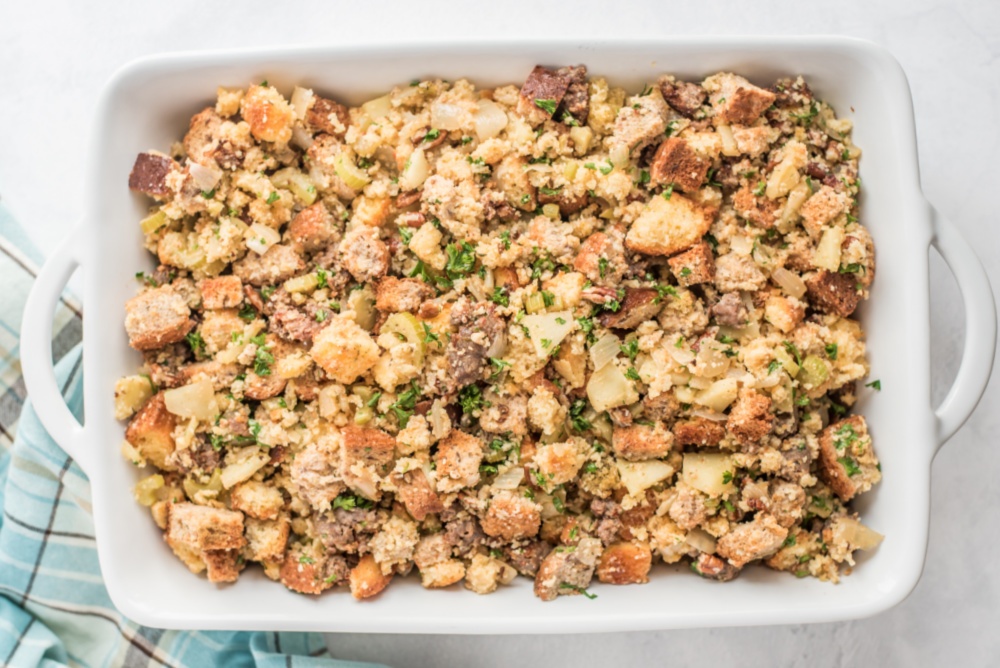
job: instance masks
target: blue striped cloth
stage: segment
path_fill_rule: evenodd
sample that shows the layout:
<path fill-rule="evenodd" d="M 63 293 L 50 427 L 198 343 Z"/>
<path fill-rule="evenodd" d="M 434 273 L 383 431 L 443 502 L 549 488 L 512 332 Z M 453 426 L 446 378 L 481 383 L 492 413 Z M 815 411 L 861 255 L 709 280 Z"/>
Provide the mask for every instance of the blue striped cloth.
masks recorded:
<path fill-rule="evenodd" d="M 40 258 L 17 225 L 0 204 L 0 273 L 5 283 L 0 295 L 0 532 L 0 666 L 83 666 L 104 667 L 191 666 L 372 668 L 373 664 L 333 660 L 319 634 L 291 633 L 166 631 L 136 625 L 117 611 L 109 599 L 100 574 L 89 504 L 89 482 L 84 474 L 49 437 L 28 402 L 20 372 L 18 340 L 24 303 Z M 53 347 L 57 376 L 70 409 L 79 418 L 83 414 L 80 307 L 66 296 L 56 311 Z"/>

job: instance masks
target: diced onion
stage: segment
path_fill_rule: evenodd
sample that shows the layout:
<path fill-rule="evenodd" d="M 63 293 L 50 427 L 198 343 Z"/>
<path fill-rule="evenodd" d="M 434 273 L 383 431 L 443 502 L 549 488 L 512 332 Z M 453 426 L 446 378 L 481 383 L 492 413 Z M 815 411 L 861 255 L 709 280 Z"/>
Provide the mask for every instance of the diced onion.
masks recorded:
<path fill-rule="evenodd" d="M 312 134 L 302 126 L 295 126 L 292 130 L 292 143 L 303 150 L 308 150 L 314 142 L 314 138 Z"/>
<path fill-rule="evenodd" d="M 609 155 L 609 159 L 613 166 L 618 167 L 625 165 L 629 160 L 629 149 L 626 143 L 617 143 L 612 148 Z"/>
<path fill-rule="evenodd" d="M 590 347 L 590 354 L 595 370 L 600 370 L 607 364 L 616 358 L 620 352 L 620 340 L 615 334 L 608 332 Z"/>
<path fill-rule="evenodd" d="M 461 129 L 466 123 L 468 114 L 465 108 L 458 105 L 441 102 L 437 102 L 431 105 L 430 116 L 430 123 L 433 128 L 449 131 Z"/>
<path fill-rule="evenodd" d="M 695 360 L 695 354 L 685 345 L 678 347 L 674 344 L 669 344 L 667 350 L 671 357 L 680 364 L 685 366 Z"/>
<path fill-rule="evenodd" d="M 711 421 L 716 422 L 723 422 L 727 421 L 728 417 L 726 414 L 705 409 L 696 409 L 691 411 L 691 415 Z"/>
<path fill-rule="evenodd" d="M 639 398 L 633 384 L 629 382 L 615 364 L 608 364 L 601 369 L 592 374 L 587 386 L 587 394 L 593 408 L 600 412 L 616 407 L 636 402 Z"/>
<path fill-rule="evenodd" d="M 772 280 L 784 291 L 786 295 L 800 299 L 806 294 L 806 286 L 802 279 L 797 275 L 783 267 L 778 267 L 772 271 L 771 276 Z"/>
<path fill-rule="evenodd" d="M 574 327 L 575 323 L 571 311 L 559 311 L 551 313 L 528 315 L 521 320 L 523 326 L 527 328 L 536 351 L 539 357 L 546 357 L 552 353 Z"/>
<path fill-rule="evenodd" d="M 485 99 L 478 101 L 478 110 L 473 116 L 475 130 L 480 142 L 498 136 L 503 129 L 507 126 L 508 120 L 506 113 L 495 103 L 492 100 Z"/>
<path fill-rule="evenodd" d="M 219 182 L 222 176 L 221 171 L 207 167 L 196 162 L 189 161 L 189 171 L 196 186 L 202 191 L 207 193 L 213 190 Z"/>
<path fill-rule="evenodd" d="M 497 489 L 504 489 L 511 490 L 515 489 L 520 485 L 524 478 L 524 468 L 520 465 L 515 465 L 496 477 L 492 486 Z"/>
<path fill-rule="evenodd" d="M 270 247 L 280 242 L 280 233 L 274 229 L 259 223 L 254 223 L 248 229 L 245 234 L 246 244 L 249 249 L 261 255 L 265 254 Z"/>
<path fill-rule="evenodd" d="M 689 486 L 713 497 L 731 493 L 736 490 L 732 481 L 734 468 L 732 461 L 728 455 L 721 453 L 699 452 L 684 453 L 682 468 L 682 479 Z M 730 475 L 726 476 L 727 471 Z"/>
<path fill-rule="evenodd" d="M 304 119 L 308 110 L 312 105 L 314 97 L 313 90 L 296 86 L 294 89 L 290 99 L 290 103 L 297 119 Z"/>
<path fill-rule="evenodd" d="M 834 226 L 827 229 L 824 233 L 813 254 L 812 262 L 814 266 L 825 269 L 832 272 L 838 271 L 841 259 L 841 246 L 845 236 L 845 232 L 843 228 L 838 226 Z"/>
<path fill-rule="evenodd" d="M 401 189 L 405 191 L 417 189 L 422 185 L 429 175 L 430 168 L 423 149 L 416 149 L 410 156 L 399 178 L 399 185 Z"/>
<path fill-rule="evenodd" d="M 726 125 L 718 125 L 716 129 L 721 139 L 722 145 L 722 154 L 731 157 L 739 156 L 740 152 L 738 146 L 730 126 Z"/>
<path fill-rule="evenodd" d="M 380 119 L 387 115 L 392 109 L 390 94 L 385 95 L 371 100 L 361 105 L 361 109 L 368 118 L 373 121 Z"/>
<path fill-rule="evenodd" d="M 690 531 L 685 538 L 685 542 L 696 549 L 707 554 L 713 554 L 716 549 L 716 539 L 704 530 L 696 528 Z"/>
<path fill-rule="evenodd" d="M 694 402 L 715 411 L 720 412 L 724 411 L 736 398 L 738 393 L 738 382 L 733 379 L 725 378 L 714 382 L 709 388 L 698 394 Z"/>
<path fill-rule="evenodd" d="M 180 417 L 193 418 L 204 421 L 209 421 L 219 414 L 212 383 L 208 380 L 203 380 L 185 386 L 169 389 L 164 391 L 165 408 L 171 413 Z"/>
<path fill-rule="evenodd" d="M 238 461 L 225 467 L 222 471 L 221 476 L 221 481 L 223 486 L 228 489 L 248 479 L 267 464 L 270 458 L 269 454 L 254 447 L 255 451 L 250 453 Z"/>
<path fill-rule="evenodd" d="M 616 464 L 621 482 L 631 496 L 636 496 L 648 488 L 673 475 L 677 470 L 670 464 L 660 460 L 652 460 L 640 462 L 630 462 L 618 460 Z"/>
<path fill-rule="evenodd" d="M 728 369 L 730 365 L 730 361 L 721 348 L 721 344 L 717 344 L 713 341 L 703 341 L 697 355 L 697 371 L 699 375 L 708 378 L 713 378 L 724 374 Z"/>
<path fill-rule="evenodd" d="M 753 249 L 753 240 L 746 236 L 737 234 L 733 236 L 730 242 L 731 251 L 741 255 L 749 255 Z"/>
<path fill-rule="evenodd" d="M 697 376 L 696 377 L 692 377 L 688 384 L 691 388 L 696 389 L 703 390 L 707 389 L 712 386 L 713 383 L 711 379 Z"/>

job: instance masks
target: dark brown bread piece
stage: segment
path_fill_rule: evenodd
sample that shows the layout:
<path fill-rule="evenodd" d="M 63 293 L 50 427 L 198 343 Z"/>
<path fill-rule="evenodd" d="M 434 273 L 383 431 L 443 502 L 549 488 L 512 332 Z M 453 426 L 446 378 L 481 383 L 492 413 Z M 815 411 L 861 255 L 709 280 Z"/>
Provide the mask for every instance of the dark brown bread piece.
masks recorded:
<path fill-rule="evenodd" d="M 158 199 L 165 198 L 172 193 L 166 182 L 168 175 L 173 169 L 180 169 L 176 162 L 167 156 L 153 153 L 141 153 L 137 156 L 129 177 L 128 185 L 131 190 L 145 194 Z"/>
<path fill-rule="evenodd" d="M 824 312 L 834 314 L 845 318 L 850 316 L 857 307 L 860 297 L 856 285 L 857 281 L 854 275 L 831 272 L 826 270 L 822 270 L 806 280 L 807 294 L 813 307 Z"/>

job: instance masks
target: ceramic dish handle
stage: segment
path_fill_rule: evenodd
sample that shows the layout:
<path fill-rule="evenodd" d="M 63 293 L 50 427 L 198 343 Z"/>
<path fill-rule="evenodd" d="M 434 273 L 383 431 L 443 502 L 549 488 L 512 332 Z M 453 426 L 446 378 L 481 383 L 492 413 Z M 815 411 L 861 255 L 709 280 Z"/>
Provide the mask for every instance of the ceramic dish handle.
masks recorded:
<path fill-rule="evenodd" d="M 21 363 L 26 387 L 34 409 L 42 424 L 59 446 L 64 450 L 86 471 L 88 467 L 81 437 L 83 428 L 70 411 L 64 400 L 55 376 L 51 347 L 54 313 L 61 294 L 67 282 L 81 262 L 79 254 L 82 247 L 82 227 L 78 226 L 45 263 L 38 275 L 26 301 L 20 337 Z"/>
<path fill-rule="evenodd" d="M 956 278 L 963 300 L 966 325 L 963 357 L 954 382 L 946 397 L 935 411 L 937 422 L 937 450 L 964 424 L 975 408 L 985 391 L 993 367 L 997 334 L 997 316 L 994 298 L 988 277 L 976 253 L 955 227 L 931 207 L 934 233 L 932 243 L 939 252 Z"/>

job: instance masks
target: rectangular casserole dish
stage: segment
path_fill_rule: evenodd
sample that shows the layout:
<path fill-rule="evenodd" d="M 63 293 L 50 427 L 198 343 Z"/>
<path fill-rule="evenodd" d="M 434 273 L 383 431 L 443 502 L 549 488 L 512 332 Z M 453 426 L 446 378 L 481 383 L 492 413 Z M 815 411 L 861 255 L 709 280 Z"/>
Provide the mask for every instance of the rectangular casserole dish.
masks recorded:
<path fill-rule="evenodd" d="M 915 586 L 923 566 L 928 532 L 930 463 L 939 446 L 968 418 L 987 384 L 994 354 L 997 317 L 987 278 L 973 252 L 949 224 L 937 217 L 920 191 L 911 97 L 899 64 L 882 48 L 849 38 L 814 38 L 697 38 L 654 41 L 518 41 L 350 48 L 305 48 L 159 56 L 132 63 L 115 76 L 101 97 L 90 151 L 82 221 L 42 271 L 27 306 L 22 337 L 24 371 L 33 403 L 47 429 L 90 477 L 99 557 L 109 594 L 122 612 L 139 624 L 168 628 L 292 630 L 412 633 L 559 633 L 833 621 L 872 615 L 899 603 Z M 636 92 L 662 72 L 696 80 L 720 70 L 735 71 L 762 85 L 786 75 L 803 74 L 815 92 L 855 125 L 854 142 L 863 149 L 861 218 L 875 239 L 879 268 L 870 299 L 859 312 L 868 336 L 873 378 L 881 379 L 882 393 L 863 392 L 858 409 L 868 420 L 885 479 L 857 505 L 865 523 L 887 536 L 879 549 L 862 555 L 856 571 L 837 586 L 754 567 L 736 581 L 722 584 L 693 577 L 676 567 L 656 567 L 646 587 L 594 586 L 598 600 L 566 596 L 546 605 L 532 595 L 526 578 L 485 598 L 463 590 L 425 591 L 414 576 L 395 584 L 375 600 L 359 604 L 343 589 L 315 598 L 294 594 L 252 570 L 233 586 L 217 587 L 189 573 L 164 544 L 159 531 L 130 493 L 138 472 L 118 454 L 124 426 L 113 418 L 113 381 L 137 368 L 139 355 L 129 348 L 122 322 L 124 302 L 135 293 L 134 273 L 152 266 L 138 224 L 149 203 L 125 187 L 137 151 L 163 149 L 184 132 L 191 115 L 212 101 L 216 86 L 242 86 L 265 78 L 285 92 L 300 83 L 354 105 L 418 77 L 469 78 L 482 86 L 519 82 L 538 63 L 549 65 L 586 64 L 591 72 Z M 951 393 L 937 410 L 930 406 L 928 249 L 934 243 L 955 273 L 965 301 L 967 324 L 965 357 Z M 85 425 L 77 424 L 58 394 L 48 347 L 54 301 L 77 266 L 85 272 Z"/>

